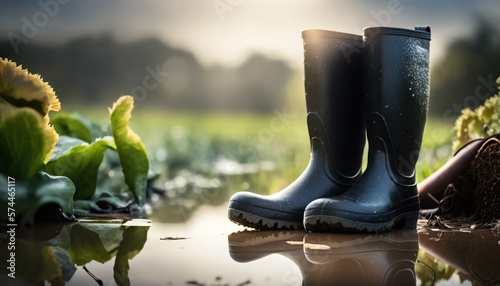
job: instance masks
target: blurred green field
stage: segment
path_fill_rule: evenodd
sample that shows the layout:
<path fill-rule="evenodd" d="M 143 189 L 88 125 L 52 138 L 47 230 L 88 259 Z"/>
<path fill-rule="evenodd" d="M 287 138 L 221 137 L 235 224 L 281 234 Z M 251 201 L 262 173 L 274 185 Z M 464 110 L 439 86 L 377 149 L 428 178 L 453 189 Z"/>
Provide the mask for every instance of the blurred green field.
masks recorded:
<path fill-rule="evenodd" d="M 131 122 L 132 129 L 139 134 L 146 146 L 150 157 L 155 164 L 164 161 L 172 164 L 169 169 L 183 166 L 188 167 L 202 163 L 210 165 L 211 161 L 221 158 L 237 161 L 239 163 L 255 163 L 261 161 L 270 161 L 274 162 L 281 175 L 276 175 L 269 186 L 279 187 L 281 181 L 289 182 L 299 174 L 307 164 L 309 157 L 309 143 L 305 118 L 305 114 L 292 114 L 282 121 L 279 115 L 233 114 L 209 114 L 179 113 L 147 109 L 134 111 Z M 453 123 L 445 122 L 435 118 L 428 118 L 424 134 L 421 153 L 417 170 L 418 180 L 422 180 L 451 157 L 451 143 L 454 135 Z M 105 124 L 107 115 L 105 111 L 85 111 L 83 115 L 97 122 Z M 268 188 L 270 193 L 274 190 Z"/>
<path fill-rule="evenodd" d="M 155 165 L 163 161 L 171 163 L 170 169 L 182 166 L 187 167 L 202 163 L 210 165 L 210 161 L 219 158 L 234 160 L 240 163 L 253 163 L 261 161 L 273 161 L 280 174 L 266 184 L 270 185 L 266 192 L 274 192 L 273 186 L 278 188 L 294 179 L 305 167 L 309 159 L 309 143 L 305 118 L 305 114 L 292 114 L 285 120 L 280 120 L 279 116 L 273 115 L 239 114 L 211 114 L 177 113 L 169 111 L 151 110 L 134 110 L 131 122 L 131 128 L 140 136 L 147 147 L 150 158 Z M 418 181 L 422 180 L 445 162 L 451 155 L 451 143 L 454 135 L 453 124 L 434 118 L 428 118 L 424 134 L 421 153 L 417 169 Z M 87 110 L 81 113 L 92 120 L 105 125 L 107 121 L 107 113 L 102 110 Z"/>
<path fill-rule="evenodd" d="M 285 119 L 275 114 L 266 115 L 244 114 L 195 114 L 179 113 L 155 110 L 138 110 L 133 111 L 131 127 L 142 139 L 146 146 L 152 167 L 159 175 L 154 185 L 158 188 L 166 191 L 168 204 L 178 208 L 161 208 L 160 212 L 168 210 L 168 215 L 161 213 L 161 217 L 184 219 L 201 204 L 224 204 L 231 194 L 240 191 L 249 191 L 265 194 L 273 193 L 285 187 L 299 175 L 307 165 L 309 158 L 309 143 L 304 114 L 292 114 Z M 453 136 L 453 124 L 429 118 L 425 129 L 423 145 L 417 168 L 417 181 L 422 180 L 446 162 L 451 156 L 451 144 Z M 81 113 L 96 122 L 106 124 L 107 113 L 91 111 Z M 367 149 L 365 147 L 365 167 Z"/>
<path fill-rule="evenodd" d="M 174 178 L 179 171 L 188 171 L 215 176 L 225 176 L 225 183 L 231 186 L 230 192 L 249 190 L 261 193 L 272 193 L 284 187 L 302 172 L 309 160 L 309 143 L 304 115 L 294 115 L 282 121 L 279 116 L 274 115 L 236 114 L 180 114 L 150 111 L 134 113 L 131 126 L 141 137 L 145 143 L 152 162 L 163 169 L 165 178 Z"/>

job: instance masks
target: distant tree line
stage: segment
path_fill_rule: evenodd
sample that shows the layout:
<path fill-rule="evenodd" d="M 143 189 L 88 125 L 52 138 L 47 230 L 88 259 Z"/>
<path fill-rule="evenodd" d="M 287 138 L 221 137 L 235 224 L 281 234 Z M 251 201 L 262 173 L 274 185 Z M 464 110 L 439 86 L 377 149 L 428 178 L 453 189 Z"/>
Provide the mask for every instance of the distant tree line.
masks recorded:
<path fill-rule="evenodd" d="M 461 114 L 461 110 L 466 107 L 475 108 L 480 105 L 488 98 L 496 94 L 498 90 L 498 85 L 495 80 L 500 76 L 500 31 L 497 26 L 485 19 L 478 18 L 476 27 L 470 36 L 463 38 L 458 38 L 452 41 L 447 48 L 443 58 L 431 67 L 430 107 L 429 111 L 431 115 L 449 122 L 453 122 Z"/>
<path fill-rule="evenodd" d="M 17 54 L 9 42 L 0 42 L 0 57 L 6 57 L 27 68 L 32 72 L 41 74 L 45 81 L 50 83 L 63 103 L 94 105 L 110 104 L 123 94 L 130 94 L 135 97 L 137 104 L 162 108 L 200 110 L 268 112 L 283 105 L 285 100 L 285 86 L 293 71 L 284 61 L 271 59 L 259 54 L 252 55 L 242 64 L 235 68 L 201 66 L 195 57 L 188 51 L 172 47 L 156 39 L 148 39 L 127 43 L 118 43 L 109 35 L 95 37 L 85 37 L 72 40 L 62 45 L 51 45 L 32 42 L 20 46 Z"/>
<path fill-rule="evenodd" d="M 232 111 L 270 112 L 275 108 L 281 109 L 287 102 L 285 87 L 294 72 L 284 61 L 271 59 L 259 54 L 252 55 L 238 67 L 232 68 L 219 66 L 203 67 L 189 51 L 172 47 L 154 38 L 128 43 L 118 43 L 109 35 L 96 37 L 86 37 L 74 39 L 62 45 L 51 45 L 32 42 L 19 46 L 19 52 L 15 51 L 9 41 L 0 42 L 0 57 L 7 57 L 26 67 L 32 72 L 41 74 L 54 88 L 63 103 L 68 103 L 89 105 L 104 104 L 108 105 L 122 94 L 132 94 L 136 99 L 137 104 L 168 109 L 186 109 L 204 111 L 219 110 Z M 478 18 L 476 28 L 470 36 L 453 40 L 447 48 L 444 57 L 431 67 L 430 105 L 429 114 L 452 123 L 459 116 L 462 109 L 466 107 L 475 108 L 497 92 L 498 85 L 495 81 L 500 75 L 500 31 L 492 22 Z M 294 92 L 303 96 L 303 88 Z"/>

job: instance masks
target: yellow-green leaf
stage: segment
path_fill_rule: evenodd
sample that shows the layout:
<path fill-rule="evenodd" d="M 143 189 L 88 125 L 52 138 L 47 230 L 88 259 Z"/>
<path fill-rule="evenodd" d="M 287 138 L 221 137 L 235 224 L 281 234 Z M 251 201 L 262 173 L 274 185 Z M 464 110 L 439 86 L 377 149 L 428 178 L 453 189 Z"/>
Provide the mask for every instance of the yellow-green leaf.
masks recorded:
<path fill-rule="evenodd" d="M 42 168 L 43 164 L 48 161 L 52 153 L 58 138 L 57 134 L 53 128 L 47 124 L 48 118 L 44 118 L 33 109 L 26 107 L 18 108 L 6 103 L 0 103 L 0 172 L 21 179 L 30 177 Z"/>
<path fill-rule="evenodd" d="M 16 107 L 28 107 L 36 111 L 45 117 L 51 110 L 55 111 L 59 111 L 61 106 L 59 101 L 50 85 L 42 80 L 42 78 L 38 75 L 29 73 L 29 72 L 8 59 L 0 58 L 0 101 L 7 102 Z"/>
<path fill-rule="evenodd" d="M 138 135 L 131 130 L 128 125 L 130 120 L 134 102 L 132 96 L 121 96 L 118 100 L 109 110 L 110 114 L 112 132 L 116 145 L 125 178 L 125 182 L 134 196 L 136 202 L 140 205 L 144 204 L 149 163 L 144 145 Z"/>

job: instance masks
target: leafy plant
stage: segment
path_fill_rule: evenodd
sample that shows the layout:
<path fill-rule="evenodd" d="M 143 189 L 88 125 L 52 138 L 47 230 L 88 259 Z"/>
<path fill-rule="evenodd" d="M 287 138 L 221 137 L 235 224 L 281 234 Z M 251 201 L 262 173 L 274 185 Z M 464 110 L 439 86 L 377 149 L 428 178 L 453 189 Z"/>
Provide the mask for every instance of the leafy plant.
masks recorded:
<path fill-rule="evenodd" d="M 500 93 L 486 100 L 484 104 L 475 109 L 474 111 L 468 108 L 464 109 L 455 123 L 456 138 L 453 144 L 454 153 L 464 145 L 473 139 L 485 137 L 500 133 Z M 497 81 L 500 85 L 500 76 Z"/>
<path fill-rule="evenodd" d="M 49 111 L 60 111 L 60 104 L 52 88 L 42 80 L 40 76 L 31 74 L 20 66 L 9 60 L 0 58 L 0 152 L 2 160 L 0 160 L 0 173 L 7 174 L 18 179 L 24 179 L 30 177 L 44 165 L 50 158 L 58 137 L 53 127 L 49 125 Z"/>
<path fill-rule="evenodd" d="M 128 127 L 133 107 L 133 98 L 129 96 L 121 96 L 110 110 L 111 130 L 104 131 L 97 125 L 77 114 L 62 113 L 50 120 L 49 111 L 59 111 L 61 106 L 52 88 L 37 75 L 33 75 L 10 60 L 0 58 L 0 190 L 1 196 L 0 201 L 6 204 L 9 197 L 16 196 L 12 201 L 12 210 L 15 205 L 15 220 L 25 225 L 33 224 L 36 211 L 46 204 L 57 204 L 66 215 L 74 214 L 74 204 L 82 209 L 77 213 L 84 214 L 92 208 L 99 209 L 98 199 L 119 209 L 132 203 L 127 195 L 122 193 L 129 191 L 136 204 L 140 205 L 144 204 L 149 163 L 144 146 L 138 136 Z M 107 152 L 115 152 L 119 158 L 118 166 L 124 173 L 117 193 L 98 192 L 98 179 L 104 177 L 99 170 L 109 171 L 105 165 L 113 156 Z M 0 221 L 13 220 L 3 211 L 0 215 Z M 16 182 L 14 188 L 10 188 L 11 179 Z"/>

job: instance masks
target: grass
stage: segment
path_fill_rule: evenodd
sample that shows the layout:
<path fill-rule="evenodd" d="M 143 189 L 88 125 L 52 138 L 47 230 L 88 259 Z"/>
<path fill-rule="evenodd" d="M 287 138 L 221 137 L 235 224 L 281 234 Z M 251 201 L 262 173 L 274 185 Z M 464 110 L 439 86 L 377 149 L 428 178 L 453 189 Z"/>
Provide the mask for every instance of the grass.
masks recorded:
<path fill-rule="evenodd" d="M 204 173 L 212 173 L 208 170 L 202 170 L 204 165 L 209 166 L 218 161 L 228 160 L 241 164 L 258 164 L 267 162 L 275 166 L 273 170 L 261 172 L 243 174 L 232 177 L 236 181 L 242 180 L 243 188 L 262 193 L 274 192 L 283 187 L 296 177 L 307 164 L 309 157 L 309 144 L 305 120 L 297 118 L 275 128 L 272 124 L 276 119 L 272 115 L 262 116 L 243 114 L 219 114 L 205 115 L 158 113 L 153 116 L 137 114 L 137 121 L 132 126 L 140 135 L 149 147 L 154 150 L 156 146 L 164 146 L 171 156 L 165 160 L 174 164 L 170 164 L 169 169 L 179 169 L 185 167 L 190 167 Z"/>
<path fill-rule="evenodd" d="M 196 147 L 202 138 L 210 138 L 213 144 L 203 151 L 213 154 L 204 158 L 225 157 L 243 163 L 270 160 L 276 164 L 277 172 L 269 182 L 257 184 L 261 186 L 267 185 L 268 192 L 274 192 L 290 183 L 300 174 L 307 164 L 309 159 L 309 142 L 305 120 L 305 116 L 298 115 L 281 129 L 276 131 L 272 131 L 271 122 L 276 119 L 271 115 L 262 116 L 247 114 L 215 114 L 210 115 L 178 114 L 155 111 L 135 114 L 132 122 L 132 126 L 150 147 L 158 146 L 162 140 L 168 140 L 164 136 L 181 136 L 182 142 L 188 146 Z M 451 155 L 451 143 L 454 133 L 450 124 L 434 118 L 428 118 L 423 140 L 421 153 L 417 168 L 417 180 L 420 181 L 428 176 L 448 160 Z M 266 175 L 261 178 L 268 180 Z"/>
<path fill-rule="evenodd" d="M 131 125 L 132 129 L 139 134 L 147 146 L 150 157 L 155 161 L 156 156 L 162 158 L 165 151 L 174 160 L 197 162 L 201 160 L 209 160 L 221 157 L 244 163 L 273 160 L 279 172 L 269 183 L 269 192 L 273 192 L 297 177 L 305 167 L 309 159 L 309 142 L 305 120 L 305 114 L 293 114 L 294 118 L 287 120 L 286 124 L 276 124 L 278 128 L 274 128 L 273 122 L 277 122 L 276 115 L 234 114 L 211 114 L 179 113 L 161 110 L 139 109 L 134 110 Z M 453 125 L 435 118 L 428 118 L 424 134 L 421 153 L 417 167 L 417 177 L 419 181 L 425 178 L 447 161 L 451 155 L 451 142 L 454 135 Z M 99 110 L 89 109 L 81 113 L 97 122 L 105 122 L 107 117 L 106 110 Z M 202 155 L 200 151 L 208 153 Z"/>
<path fill-rule="evenodd" d="M 455 131 L 453 130 L 454 126 L 454 122 L 450 123 L 439 119 L 431 117 L 427 119 L 427 123 L 424 132 L 420 156 L 416 166 L 417 183 L 429 176 L 445 163 L 452 155 L 452 142 L 454 138 Z"/>
<path fill-rule="evenodd" d="M 131 124 L 132 129 L 139 134 L 146 146 L 152 167 L 160 174 L 160 179 L 155 183 L 158 188 L 166 189 L 169 203 L 177 207 L 167 211 L 177 213 L 160 216 L 173 218 L 184 219 L 200 204 L 218 204 L 225 203 L 231 194 L 240 191 L 249 191 L 265 194 L 273 193 L 285 187 L 301 174 L 309 161 L 309 142 L 304 114 L 298 114 L 284 123 L 275 115 L 235 114 L 192 114 L 137 108 L 133 113 Z M 451 154 L 452 125 L 429 117 L 426 127 L 419 161 L 417 165 L 417 181 L 423 180 L 448 160 Z M 107 115 L 105 111 L 88 110 L 82 114 L 97 122 L 106 122 Z"/>

